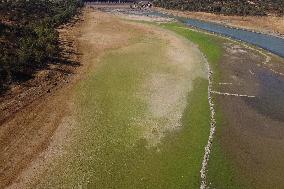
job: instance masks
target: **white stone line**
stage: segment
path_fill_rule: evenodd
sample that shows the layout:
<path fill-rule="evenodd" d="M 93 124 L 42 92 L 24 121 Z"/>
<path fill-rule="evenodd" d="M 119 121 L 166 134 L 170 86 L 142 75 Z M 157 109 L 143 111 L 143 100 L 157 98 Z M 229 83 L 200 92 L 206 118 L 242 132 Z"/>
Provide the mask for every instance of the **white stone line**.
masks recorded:
<path fill-rule="evenodd" d="M 224 93 L 218 92 L 213 90 L 213 72 L 210 67 L 209 63 L 207 62 L 205 58 L 204 58 L 207 63 L 208 71 L 208 99 L 210 111 L 210 133 L 208 139 L 207 144 L 204 149 L 205 150 L 203 158 L 202 165 L 200 172 L 201 182 L 200 189 L 204 189 L 208 188 L 207 183 L 207 176 L 208 164 L 210 156 L 211 148 L 212 150 L 212 145 L 216 128 L 215 110 L 214 105 L 215 107 L 211 94 L 216 94 L 232 96 L 243 97 L 253 98 L 256 96 L 244 95 L 238 94 Z"/>
<path fill-rule="evenodd" d="M 230 93 L 226 93 L 215 91 L 211 91 L 211 93 L 222 95 L 230 96 L 243 97 L 251 98 L 255 98 L 255 96 L 249 95 L 238 94 Z"/>
<path fill-rule="evenodd" d="M 234 83 L 219 83 L 219 85 L 232 85 Z"/>
<path fill-rule="evenodd" d="M 283 76 L 284 76 L 284 74 L 280 72 L 276 71 L 273 69 L 268 69 L 271 71 L 276 74 Z"/>
<path fill-rule="evenodd" d="M 255 96 L 244 95 L 225 93 L 224 93 L 219 92 L 211 90 L 213 89 L 213 77 L 212 79 L 213 72 L 210 67 L 209 63 L 207 61 L 204 56 L 205 61 L 207 62 L 208 70 L 208 82 L 209 80 L 208 89 L 208 99 L 210 110 L 210 133 L 208 139 L 206 147 L 205 145 L 205 150 L 201 168 L 200 173 L 201 180 L 200 189 L 204 189 L 209 188 L 207 185 L 207 174 L 208 164 L 214 136 L 216 129 L 215 111 L 214 106 L 214 102 L 213 102 L 211 94 L 213 93 L 223 95 L 254 98 Z M 271 57 L 267 55 L 267 54 L 256 48 L 253 48 L 248 45 L 244 42 L 236 39 L 234 39 L 213 33 L 212 33 L 191 28 L 187 28 L 190 30 L 201 32 L 211 35 L 218 36 L 222 38 L 244 46 L 245 47 L 250 49 L 256 51 L 264 56 L 265 56 L 265 61 L 261 63 L 266 64 L 271 60 Z M 232 83 L 218 83 L 220 84 L 229 85 Z"/>
<path fill-rule="evenodd" d="M 200 171 L 201 181 L 200 189 L 206 189 L 207 187 L 207 173 L 208 163 L 212 146 L 212 144 L 216 128 L 215 112 L 214 105 L 211 94 L 213 86 L 213 79 L 212 77 L 213 73 L 208 62 L 206 61 L 207 62 L 208 70 L 208 83 L 209 81 L 208 88 L 208 99 L 210 111 L 210 132 L 207 144 L 205 147 L 204 158 L 203 156 L 202 166 Z"/>
<path fill-rule="evenodd" d="M 252 72 L 249 68 L 249 71 L 251 75 L 255 75 L 254 72 Z"/>

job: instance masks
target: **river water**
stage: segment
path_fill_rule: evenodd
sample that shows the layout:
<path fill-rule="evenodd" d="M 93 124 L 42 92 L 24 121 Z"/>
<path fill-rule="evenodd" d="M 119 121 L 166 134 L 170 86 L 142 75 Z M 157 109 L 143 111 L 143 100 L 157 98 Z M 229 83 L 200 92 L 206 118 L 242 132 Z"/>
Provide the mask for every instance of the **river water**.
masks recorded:
<path fill-rule="evenodd" d="M 184 22 L 188 25 L 192 26 L 208 31 L 216 33 L 237 39 L 260 47 L 271 52 L 280 56 L 284 57 L 284 39 L 277 37 L 269 35 L 243 30 L 234 28 L 230 28 L 219 24 L 207 22 L 191 19 L 184 19 Z"/>
<path fill-rule="evenodd" d="M 249 43 L 257 46 L 269 51 L 282 57 L 284 57 L 284 39 L 282 38 L 270 35 L 258 33 L 250 31 L 235 28 L 231 28 L 223 25 L 199 20 L 173 16 L 157 12 L 150 12 L 149 15 L 154 15 L 168 17 L 173 17 L 189 26 L 194 27 L 211 32 L 219 34 Z"/>

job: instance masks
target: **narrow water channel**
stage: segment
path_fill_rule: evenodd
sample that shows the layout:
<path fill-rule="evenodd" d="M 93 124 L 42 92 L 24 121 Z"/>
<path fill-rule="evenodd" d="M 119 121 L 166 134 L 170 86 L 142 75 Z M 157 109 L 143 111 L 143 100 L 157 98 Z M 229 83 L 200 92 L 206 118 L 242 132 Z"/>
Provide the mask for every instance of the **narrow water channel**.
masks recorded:
<path fill-rule="evenodd" d="M 166 17 L 173 17 L 189 26 L 215 33 L 219 34 L 239 40 L 255 45 L 269 51 L 282 57 L 284 57 L 284 39 L 282 38 L 270 35 L 258 33 L 250 31 L 234 28 L 229 27 L 219 24 L 199 20 L 173 16 L 174 15 L 169 15 L 157 12 L 150 12 L 149 15 L 154 15 Z"/>
<path fill-rule="evenodd" d="M 184 22 L 188 25 L 192 26 L 208 31 L 216 33 L 230 37 L 258 46 L 262 48 L 278 55 L 284 57 L 284 39 L 277 37 L 269 35 L 262 34 L 244 30 L 234 28 L 230 28 L 219 24 L 207 22 L 191 19 L 185 19 Z"/>

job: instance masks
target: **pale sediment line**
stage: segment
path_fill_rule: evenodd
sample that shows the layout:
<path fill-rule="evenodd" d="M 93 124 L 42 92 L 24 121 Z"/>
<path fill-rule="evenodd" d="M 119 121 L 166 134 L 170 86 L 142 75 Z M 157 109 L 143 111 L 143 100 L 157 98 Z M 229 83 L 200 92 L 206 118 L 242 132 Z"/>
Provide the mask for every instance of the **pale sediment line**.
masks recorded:
<path fill-rule="evenodd" d="M 226 93 L 215 91 L 211 91 L 211 93 L 222 95 L 229 96 L 244 97 L 251 98 L 255 98 L 255 96 L 249 95 L 238 94 L 230 93 Z"/>
<path fill-rule="evenodd" d="M 246 44 L 248 43 L 244 42 L 242 43 L 238 41 L 239 43 L 240 44 L 249 49 L 257 52 L 263 56 L 265 57 L 265 61 L 262 62 L 263 65 L 264 63 L 264 65 L 270 62 L 271 61 L 271 57 L 267 54 L 271 54 L 269 52 L 267 53 L 263 52 L 263 50 L 257 49 L 260 47 L 252 47 Z"/>
<path fill-rule="evenodd" d="M 279 72 L 272 69 L 269 69 L 269 70 L 278 75 L 284 76 L 284 73 Z"/>
<path fill-rule="evenodd" d="M 249 71 L 251 75 L 255 75 L 256 74 L 249 69 Z"/>
<path fill-rule="evenodd" d="M 219 83 L 219 85 L 232 85 L 234 83 Z"/>
<path fill-rule="evenodd" d="M 212 146 L 213 139 L 216 128 L 215 111 L 214 107 L 214 103 L 211 96 L 213 85 L 213 79 L 212 77 L 213 73 L 208 62 L 206 61 L 207 62 L 208 70 L 208 99 L 210 111 L 210 132 L 207 144 L 205 147 L 204 158 L 203 156 L 202 166 L 200 171 L 201 181 L 200 189 L 203 189 L 207 188 L 207 171 L 208 163 Z"/>

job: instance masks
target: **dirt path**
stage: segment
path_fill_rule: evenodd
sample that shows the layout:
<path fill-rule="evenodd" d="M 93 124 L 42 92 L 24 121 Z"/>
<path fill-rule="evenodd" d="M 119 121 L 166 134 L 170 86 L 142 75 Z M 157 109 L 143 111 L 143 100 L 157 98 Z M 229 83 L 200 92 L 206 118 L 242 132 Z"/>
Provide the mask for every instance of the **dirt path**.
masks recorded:
<path fill-rule="evenodd" d="M 69 187 L 100 186 L 101 188 L 114 186 L 124 188 L 126 183 L 129 187 L 143 188 L 147 185 L 162 188 L 173 179 L 172 185 L 176 187 L 180 184 L 187 185 L 199 185 L 198 177 L 203 154 L 203 148 L 206 143 L 209 130 L 208 123 L 204 122 L 196 128 L 183 128 L 190 126 L 183 123 L 188 101 L 188 93 L 194 89 L 194 80 L 198 78 L 204 82 L 203 86 L 207 89 L 206 83 L 207 71 L 201 55 L 197 47 L 172 33 L 157 27 L 127 21 L 90 9 L 85 9 L 82 23 L 77 26 L 76 33 L 76 43 L 81 56 L 81 67 L 76 73 L 74 78 L 67 85 L 45 97 L 34 102 L 10 119 L 2 124 L 0 131 L 1 148 L 4 153 L 1 157 L 1 187 L 8 186 L 12 188 L 36 188 L 49 187 L 56 188 Z M 202 136 L 190 141 L 191 129 L 201 130 Z M 159 170 L 159 179 L 153 182 L 153 168 L 166 170 Z M 187 165 L 182 172 L 171 171 L 184 164 L 184 161 Z M 130 176 L 145 177 L 148 182 L 142 180 L 132 183 L 135 179 Z M 127 173 L 125 169 L 121 169 L 122 163 L 133 173 Z M 143 164 L 149 164 L 148 169 L 141 169 Z M 186 141 L 186 148 L 175 148 L 174 146 L 184 146 Z M 167 157 L 159 162 L 155 162 L 162 157 Z M 186 158 L 188 153 L 193 154 L 190 158 Z M 169 141 L 179 139 L 170 145 Z M 161 166 L 160 163 L 166 163 L 168 166 Z M 207 91 L 204 92 L 205 104 Z M 191 172 L 187 169 L 196 170 Z M 94 170 L 102 172 L 95 173 Z"/>

